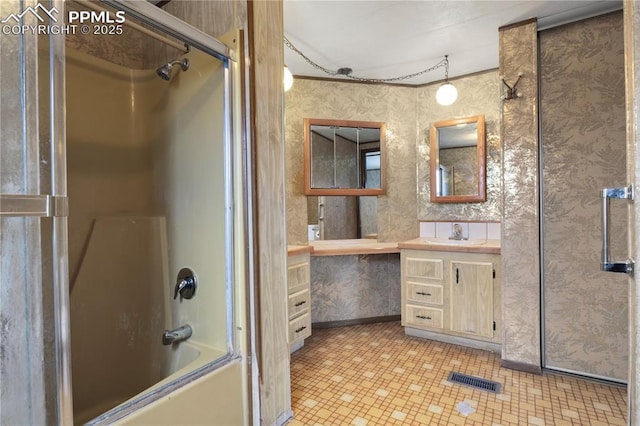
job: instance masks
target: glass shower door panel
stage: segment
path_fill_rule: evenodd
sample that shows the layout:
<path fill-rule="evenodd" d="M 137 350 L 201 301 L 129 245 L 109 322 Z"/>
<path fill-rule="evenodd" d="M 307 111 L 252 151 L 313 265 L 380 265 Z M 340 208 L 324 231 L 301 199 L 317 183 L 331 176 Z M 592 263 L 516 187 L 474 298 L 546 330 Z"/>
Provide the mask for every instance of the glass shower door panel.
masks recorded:
<path fill-rule="evenodd" d="M 2 350 L 0 354 L 0 424 L 62 424 L 71 422 L 71 400 L 63 395 L 69 382 L 69 372 L 64 350 L 66 344 L 64 291 L 66 287 L 65 262 L 65 228 L 64 163 L 58 154 L 64 152 L 63 130 L 58 127 L 61 109 L 49 105 L 60 105 L 59 84 L 64 77 L 54 58 L 63 46 L 64 38 L 40 36 L 21 30 L 10 34 L 4 33 L 0 39 L 0 320 Z M 20 14 L 19 24 L 37 25 L 35 13 L 23 13 L 37 6 L 51 10 L 61 10 L 61 2 L 9 1 L 0 2 L 0 19 L 6 22 L 2 26 L 17 24 Z M 54 141 L 60 142 L 60 151 L 51 149 Z M 53 358 L 58 362 L 45 362 Z"/>

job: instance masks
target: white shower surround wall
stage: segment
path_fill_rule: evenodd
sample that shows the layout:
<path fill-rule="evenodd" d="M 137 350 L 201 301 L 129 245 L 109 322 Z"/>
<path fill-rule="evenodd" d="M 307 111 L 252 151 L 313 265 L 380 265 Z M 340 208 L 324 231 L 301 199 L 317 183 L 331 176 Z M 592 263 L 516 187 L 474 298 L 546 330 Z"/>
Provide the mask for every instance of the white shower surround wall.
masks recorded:
<path fill-rule="evenodd" d="M 71 208 L 70 238 L 72 269 L 79 271 L 72 296 L 72 329 L 76 323 L 74 338 L 74 370 L 79 373 L 86 366 L 86 374 L 76 374 L 78 421 L 86 421 L 151 386 L 187 364 L 201 366 L 225 355 L 228 350 L 228 310 L 232 306 L 227 302 L 224 183 L 224 67 L 220 61 L 198 51 L 189 53 L 192 65 L 188 72 L 175 71 L 170 83 L 159 79 L 153 70 L 133 71 L 67 48 L 70 98 L 68 143 Z M 132 354 L 149 356 L 127 358 L 123 365 L 133 368 L 125 379 L 111 373 L 100 380 L 100 391 L 83 391 L 82 379 L 92 377 L 93 363 L 98 359 L 108 366 L 110 349 L 134 347 Z M 172 359 L 187 354 L 161 345 L 162 331 L 188 324 L 194 329 L 190 341 L 199 349 L 180 361 Z M 192 300 L 173 299 L 177 272 L 183 267 L 193 268 L 198 280 L 196 295 Z M 94 312 L 82 308 L 94 305 L 98 308 L 105 304 L 115 308 L 113 321 L 104 321 L 105 332 L 115 327 L 115 333 L 96 333 Z M 95 268 L 109 260 L 112 254 L 122 253 L 119 263 L 97 273 Z M 108 289 L 95 301 L 96 287 L 101 281 Z M 87 341 L 101 342 L 108 336 L 116 340 L 96 347 Z M 117 248 L 124 237 L 134 238 L 126 248 Z M 98 101 L 101 109 L 90 109 L 85 106 Z M 110 287 L 110 279 L 123 288 Z M 82 254 L 82 244 L 87 244 L 86 254 Z M 120 386 L 128 381 L 134 386 Z M 116 109 L 122 114 L 108 113 Z"/>

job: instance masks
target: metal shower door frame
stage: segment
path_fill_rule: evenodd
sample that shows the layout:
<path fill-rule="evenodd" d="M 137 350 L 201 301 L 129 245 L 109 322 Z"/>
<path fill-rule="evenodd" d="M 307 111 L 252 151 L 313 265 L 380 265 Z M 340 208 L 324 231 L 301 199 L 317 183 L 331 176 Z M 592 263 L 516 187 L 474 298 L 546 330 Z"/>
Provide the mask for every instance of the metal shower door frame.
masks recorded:
<path fill-rule="evenodd" d="M 49 130 L 50 194 L 33 193 L 27 194 L 0 194 L 0 217 L 36 217 L 52 219 L 52 231 L 44 241 L 51 241 L 51 258 L 45 261 L 51 262 L 53 287 L 55 376 L 57 418 L 58 424 L 71 424 L 73 419 L 71 389 L 68 272 L 67 219 L 68 210 L 66 168 L 65 97 L 64 63 L 65 53 L 65 34 L 49 34 L 49 53 L 48 64 L 37 64 L 37 58 L 32 58 L 34 65 L 22 62 L 22 71 L 24 75 L 37 75 L 38 66 L 46 65 L 49 76 L 49 109 L 48 116 Z M 37 134 L 41 128 L 37 109 L 39 105 L 28 105 L 23 103 L 21 107 L 23 120 L 30 122 L 34 126 L 29 130 Z M 32 156 L 26 159 L 27 167 L 34 171 L 40 169 L 40 159 Z M 64 0 L 50 0 L 49 5 L 59 11 L 64 11 Z M 29 53 L 37 55 L 37 52 L 26 52 L 22 43 L 19 54 L 23 56 Z M 37 86 L 35 97 L 44 88 Z M 40 231 L 41 238 L 45 235 L 45 231 Z M 21 36 L 27 38 L 29 33 Z M 23 93 L 27 88 L 22 86 Z"/>
<path fill-rule="evenodd" d="M 48 64 L 39 64 L 48 68 L 49 84 L 49 129 L 50 193 L 0 194 L 0 217 L 29 217 L 52 218 L 51 243 L 51 259 L 46 259 L 52 266 L 54 341 L 55 364 L 56 418 L 58 424 L 73 424 L 73 414 L 71 368 L 70 317 L 68 255 L 68 222 L 65 76 L 65 34 L 49 34 L 49 52 Z M 234 130 L 232 112 L 234 108 L 233 83 L 235 79 L 234 67 L 229 63 L 237 61 L 234 51 L 216 39 L 189 25 L 152 4 L 145 1 L 117 0 L 102 0 L 105 5 L 121 10 L 147 24 L 211 55 L 223 62 L 225 71 L 224 116 L 225 127 L 224 154 L 225 218 L 226 262 L 225 266 L 227 303 L 227 356 L 213 363 L 203 367 L 144 399 L 137 401 L 114 416 L 109 416 L 109 421 L 122 417 L 140 407 L 173 391 L 185 383 L 210 372 L 231 360 L 239 357 L 233 325 L 234 319 L 234 211 L 233 152 Z M 37 106 L 21 104 L 23 116 L 38 124 L 28 131 L 38 132 L 39 124 Z M 65 11 L 66 0 L 49 0 L 49 6 L 60 12 Z M 28 159 L 30 169 L 39 170 L 40 159 L 32 155 Z M 37 73 L 38 64 L 26 70 L 23 62 L 23 73 Z M 20 55 L 27 54 L 23 45 Z"/>

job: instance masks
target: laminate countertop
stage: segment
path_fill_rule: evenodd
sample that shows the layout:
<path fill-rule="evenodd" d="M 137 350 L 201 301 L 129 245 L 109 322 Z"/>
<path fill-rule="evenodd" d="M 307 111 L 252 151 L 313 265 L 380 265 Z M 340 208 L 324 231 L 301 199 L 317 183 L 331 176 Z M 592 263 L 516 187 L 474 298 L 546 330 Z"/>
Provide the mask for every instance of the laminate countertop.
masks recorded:
<path fill-rule="evenodd" d="M 287 248 L 288 252 L 288 256 L 294 256 L 299 254 L 310 253 L 313 251 L 313 247 L 308 245 L 304 246 L 305 245 L 288 245 Z"/>
<path fill-rule="evenodd" d="M 477 253 L 500 254 L 501 251 L 500 240 L 462 241 L 440 240 L 432 238 L 420 237 L 418 238 L 398 243 L 398 248 L 403 249 L 425 250 L 436 251 L 461 252 L 470 253 Z"/>
<path fill-rule="evenodd" d="M 380 242 L 370 239 L 345 239 L 343 240 L 319 240 L 309 241 L 309 244 L 313 247 L 312 256 L 324 256 L 347 255 L 372 254 L 399 253 L 397 242 Z"/>

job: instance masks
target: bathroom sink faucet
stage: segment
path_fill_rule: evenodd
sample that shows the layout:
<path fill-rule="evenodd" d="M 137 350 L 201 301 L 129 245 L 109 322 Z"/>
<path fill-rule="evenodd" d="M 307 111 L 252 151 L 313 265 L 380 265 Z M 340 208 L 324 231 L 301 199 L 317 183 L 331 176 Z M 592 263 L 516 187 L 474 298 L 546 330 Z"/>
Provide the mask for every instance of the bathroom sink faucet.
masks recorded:
<path fill-rule="evenodd" d="M 162 341 L 163 345 L 170 345 L 175 342 L 183 341 L 191 337 L 192 333 L 192 329 L 188 324 L 173 330 L 164 330 Z"/>
<path fill-rule="evenodd" d="M 453 224 L 452 234 L 449 238 L 449 239 L 454 240 L 464 240 L 463 233 L 463 229 L 461 225 L 459 224 Z"/>

